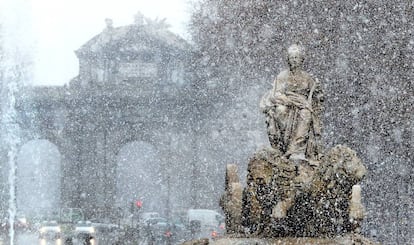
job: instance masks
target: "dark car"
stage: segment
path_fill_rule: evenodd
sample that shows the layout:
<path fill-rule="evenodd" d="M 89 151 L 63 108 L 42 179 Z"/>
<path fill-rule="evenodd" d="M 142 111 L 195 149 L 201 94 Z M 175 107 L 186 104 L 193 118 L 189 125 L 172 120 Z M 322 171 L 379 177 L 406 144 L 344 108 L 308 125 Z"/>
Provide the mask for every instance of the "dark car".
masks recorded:
<path fill-rule="evenodd" d="M 148 219 L 146 223 L 146 227 L 144 229 L 144 235 L 149 244 L 174 244 L 180 241 L 184 241 L 187 232 L 184 225 L 168 222 L 168 220 L 163 218 L 155 218 L 153 219 Z"/>
<path fill-rule="evenodd" d="M 80 222 L 75 226 L 74 237 L 76 242 L 86 245 L 110 245 L 121 244 L 121 240 L 123 236 L 122 228 L 115 224 L 98 223 L 88 222 Z"/>

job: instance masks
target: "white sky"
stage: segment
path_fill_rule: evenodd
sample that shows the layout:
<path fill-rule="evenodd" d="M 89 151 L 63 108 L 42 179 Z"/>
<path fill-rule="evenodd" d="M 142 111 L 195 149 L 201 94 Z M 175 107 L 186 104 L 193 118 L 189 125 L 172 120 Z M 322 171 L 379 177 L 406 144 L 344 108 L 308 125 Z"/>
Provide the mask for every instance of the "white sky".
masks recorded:
<path fill-rule="evenodd" d="M 195 0 L 31 0 L 30 17 L 34 40 L 33 48 L 35 64 L 34 75 L 34 83 L 38 85 L 61 85 L 66 83 L 78 74 L 78 60 L 73 52 L 94 36 L 101 32 L 105 27 L 104 18 L 112 18 L 115 27 L 134 23 L 134 15 L 139 11 L 147 17 L 154 19 L 158 17 L 160 19 L 167 18 L 167 23 L 171 25 L 170 30 L 187 39 L 186 30 L 186 26 L 190 17 L 191 3 Z"/>

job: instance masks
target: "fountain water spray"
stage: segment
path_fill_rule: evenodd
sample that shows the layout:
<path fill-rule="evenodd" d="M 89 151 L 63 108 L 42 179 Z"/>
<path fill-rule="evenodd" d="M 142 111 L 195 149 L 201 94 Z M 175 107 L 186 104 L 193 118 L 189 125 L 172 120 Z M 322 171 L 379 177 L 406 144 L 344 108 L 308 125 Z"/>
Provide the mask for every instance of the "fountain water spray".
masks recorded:
<path fill-rule="evenodd" d="M 20 142 L 20 130 L 18 122 L 18 116 L 16 108 L 16 95 L 21 87 L 27 79 L 27 58 L 26 54 L 23 50 L 27 47 L 25 41 L 26 31 L 23 19 L 25 18 L 24 10 L 28 10 L 26 0 L 6 0 L 0 2 L 0 69 L 1 99 L 0 103 L 1 109 L 1 136 L 2 144 L 7 148 L 8 171 L 8 184 L 9 190 L 8 194 L 9 234 L 10 245 L 14 245 L 15 241 L 15 234 L 14 225 L 16 218 L 17 207 L 16 202 L 16 174 L 17 168 L 16 159 Z"/>
<path fill-rule="evenodd" d="M 12 61 L 8 60 L 9 55 L 7 51 L 5 51 L 1 67 L 2 74 L 1 75 L 3 100 L 1 103 L 2 107 L 2 115 L 1 119 L 2 129 L 2 139 L 3 143 L 7 149 L 7 156 L 9 173 L 8 175 L 9 197 L 8 207 L 9 219 L 9 228 L 10 244 L 13 244 L 14 238 L 14 224 L 16 213 L 16 187 L 15 183 L 16 173 L 16 162 L 17 150 L 19 143 L 19 128 L 16 119 L 17 114 L 15 109 L 16 99 L 15 95 L 16 95 L 18 85 L 17 81 L 18 77 L 15 76 L 15 69 L 13 68 Z"/>
<path fill-rule="evenodd" d="M 14 224 L 16 213 L 16 187 L 15 183 L 16 173 L 16 162 L 17 150 L 19 143 L 19 128 L 16 121 L 17 115 L 15 107 L 16 101 L 16 94 L 18 86 L 18 77 L 16 73 L 17 71 L 14 66 L 14 62 L 9 53 L 8 45 L 3 42 L 4 46 L 3 59 L 1 63 L 1 70 L 2 72 L 1 77 L 3 88 L 2 86 L 3 101 L 1 102 L 2 108 L 2 116 L 1 120 L 2 128 L 2 139 L 3 143 L 7 148 L 7 156 L 9 173 L 8 175 L 9 197 L 8 207 L 9 219 L 9 228 L 10 245 L 14 244 Z"/>

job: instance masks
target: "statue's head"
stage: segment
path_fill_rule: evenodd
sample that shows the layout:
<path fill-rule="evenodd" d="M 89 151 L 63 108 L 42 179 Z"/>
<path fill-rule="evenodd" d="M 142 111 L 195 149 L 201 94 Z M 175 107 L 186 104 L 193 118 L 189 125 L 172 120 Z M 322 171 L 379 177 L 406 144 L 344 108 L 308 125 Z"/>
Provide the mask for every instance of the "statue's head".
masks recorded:
<path fill-rule="evenodd" d="M 305 54 L 304 49 L 302 46 L 295 44 L 293 45 L 291 45 L 288 49 L 288 65 L 289 63 L 290 70 L 294 71 L 300 69 L 302 66 L 304 60 Z"/>

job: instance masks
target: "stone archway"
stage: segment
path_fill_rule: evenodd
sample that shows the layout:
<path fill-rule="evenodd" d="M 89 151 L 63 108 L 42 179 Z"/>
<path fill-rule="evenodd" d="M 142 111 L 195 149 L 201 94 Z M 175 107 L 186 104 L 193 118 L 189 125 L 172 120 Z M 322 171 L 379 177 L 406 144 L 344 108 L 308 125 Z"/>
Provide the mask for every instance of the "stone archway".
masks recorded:
<path fill-rule="evenodd" d="M 141 141 L 136 141 L 125 144 L 119 151 L 117 157 L 116 194 L 115 205 L 126 212 L 131 206 L 134 201 L 138 200 L 142 200 L 143 204 L 143 209 L 147 211 L 154 211 L 161 212 L 163 207 L 162 182 L 161 159 L 157 150 L 152 144 Z"/>
<path fill-rule="evenodd" d="M 45 215 L 59 209 L 60 205 L 61 177 L 61 155 L 56 145 L 47 140 L 31 140 L 22 145 L 17 157 L 16 182 L 16 198 L 18 211 L 29 217 L 33 217 L 40 215 Z"/>

